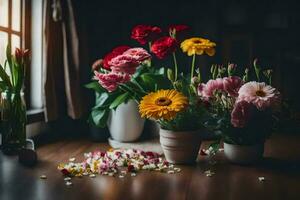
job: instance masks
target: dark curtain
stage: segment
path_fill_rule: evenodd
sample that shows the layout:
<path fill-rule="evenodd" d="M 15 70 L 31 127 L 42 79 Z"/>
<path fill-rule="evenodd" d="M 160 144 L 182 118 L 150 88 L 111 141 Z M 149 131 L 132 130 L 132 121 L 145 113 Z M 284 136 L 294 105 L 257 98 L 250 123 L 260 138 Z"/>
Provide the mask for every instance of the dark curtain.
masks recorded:
<path fill-rule="evenodd" d="M 44 0 L 44 41 L 43 46 L 44 56 L 43 61 L 44 99 L 45 115 L 46 121 L 51 121 L 59 119 L 67 115 L 73 119 L 79 119 L 85 115 L 88 111 L 87 98 L 87 93 L 83 86 L 89 79 L 90 71 L 88 67 L 87 60 L 86 36 L 85 35 L 84 19 L 80 14 L 82 7 L 75 0 Z"/>

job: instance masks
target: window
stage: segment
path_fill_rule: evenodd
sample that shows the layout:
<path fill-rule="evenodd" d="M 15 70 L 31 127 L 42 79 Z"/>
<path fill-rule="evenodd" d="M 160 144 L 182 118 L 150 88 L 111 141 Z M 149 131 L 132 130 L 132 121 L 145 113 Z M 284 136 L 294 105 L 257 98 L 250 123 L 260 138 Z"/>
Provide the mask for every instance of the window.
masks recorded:
<path fill-rule="evenodd" d="M 8 43 L 11 42 L 12 52 L 13 53 L 16 47 L 21 48 L 30 49 L 31 53 L 31 64 L 30 68 L 26 70 L 25 91 L 25 96 L 29 117 L 34 114 L 42 112 L 43 103 L 42 102 L 42 22 L 43 14 L 42 16 L 43 0 L 0 0 L 0 64 L 4 64 L 6 58 L 6 54 L 5 50 Z"/>
<path fill-rule="evenodd" d="M 24 32 L 25 34 L 23 23 L 24 22 L 23 17 L 23 0 L 0 0 L 0 55 L 0 63 L 3 64 L 6 56 L 5 55 L 5 51 L 4 51 L 9 41 L 10 43 L 11 41 L 12 51 L 14 51 L 15 47 L 24 47 L 23 41 L 24 37 Z"/>

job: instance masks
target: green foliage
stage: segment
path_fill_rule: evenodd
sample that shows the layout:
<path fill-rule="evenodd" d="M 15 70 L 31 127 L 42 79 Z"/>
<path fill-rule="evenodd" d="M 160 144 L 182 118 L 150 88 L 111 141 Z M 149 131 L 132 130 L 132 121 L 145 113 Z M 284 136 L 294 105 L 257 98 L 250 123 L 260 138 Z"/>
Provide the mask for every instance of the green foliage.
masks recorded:
<path fill-rule="evenodd" d="M 89 122 L 99 127 L 105 127 L 110 113 L 111 109 L 116 109 L 120 105 L 127 102 L 129 100 L 133 100 L 140 101 L 143 96 L 150 92 L 153 92 L 160 89 L 170 88 L 170 83 L 166 77 L 166 70 L 163 68 L 156 69 L 145 65 L 141 65 L 143 66 L 138 67 L 135 74 L 131 77 L 131 81 L 130 81 L 125 84 L 120 84 L 117 90 L 109 92 L 104 88 L 96 81 L 93 81 L 85 85 L 86 88 L 91 89 L 95 91 L 95 106 L 92 108 L 90 117 L 89 118 Z"/>

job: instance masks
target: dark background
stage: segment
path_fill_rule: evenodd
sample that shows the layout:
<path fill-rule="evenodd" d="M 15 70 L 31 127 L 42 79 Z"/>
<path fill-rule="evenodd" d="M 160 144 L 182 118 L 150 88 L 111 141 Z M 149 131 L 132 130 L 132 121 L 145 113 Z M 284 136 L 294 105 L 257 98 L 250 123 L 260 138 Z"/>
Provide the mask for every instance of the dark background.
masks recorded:
<path fill-rule="evenodd" d="M 85 36 L 81 39 L 87 41 L 88 57 L 89 65 L 87 71 L 95 60 L 101 58 L 115 47 L 121 45 L 142 46 L 130 37 L 131 29 L 139 24 L 155 25 L 165 29 L 171 24 L 186 24 L 192 28 L 185 37 L 202 37 L 207 38 L 217 43 L 217 52 L 214 57 L 202 56 L 197 58 L 197 65 L 207 74 L 211 63 L 225 64 L 231 62 L 238 64 L 239 68 L 251 67 L 254 58 L 258 58 L 260 66 L 274 69 L 274 84 L 281 92 L 284 100 L 288 99 L 289 109 L 286 114 L 288 118 L 293 117 L 299 123 L 300 98 L 299 89 L 300 59 L 299 39 L 300 33 L 300 7 L 297 1 L 272 0 L 248 1 L 229 0 L 225 1 L 211 0 L 188 0 L 184 1 L 166 0 L 155 1 L 129 0 L 117 0 L 111 1 L 90 0 L 86 1 L 74 1 L 75 8 L 80 14 L 79 25 Z M 183 54 L 180 67 L 183 72 L 190 68 L 190 59 Z M 154 59 L 154 65 L 171 65 L 171 57 L 163 62 Z M 206 81 L 209 76 L 205 76 Z"/>

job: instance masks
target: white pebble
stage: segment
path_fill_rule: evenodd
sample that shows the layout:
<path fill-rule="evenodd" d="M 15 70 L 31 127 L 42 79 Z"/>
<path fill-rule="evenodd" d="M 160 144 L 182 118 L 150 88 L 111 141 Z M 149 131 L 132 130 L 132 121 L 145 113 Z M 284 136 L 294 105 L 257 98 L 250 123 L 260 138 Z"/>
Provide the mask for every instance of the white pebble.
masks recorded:
<path fill-rule="evenodd" d="M 258 177 L 258 180 L 261 182 L 265 181 L 265 177 Z"/>

